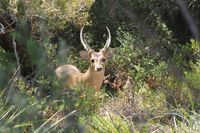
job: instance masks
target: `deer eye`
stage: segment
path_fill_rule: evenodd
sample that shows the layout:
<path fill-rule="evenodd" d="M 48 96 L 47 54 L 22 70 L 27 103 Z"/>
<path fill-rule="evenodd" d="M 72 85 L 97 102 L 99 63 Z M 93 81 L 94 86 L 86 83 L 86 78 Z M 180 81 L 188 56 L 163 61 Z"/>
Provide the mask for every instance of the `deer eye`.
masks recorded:
<path fill-rule="evenodd" d="M 91 59 L 91 62 L 94 63 L 94 59 Z"/>
<path fill-rule="evenodd" d="M 102 58 L 102 62 L 105 62 L 107 60 L 104 58 Z"/>

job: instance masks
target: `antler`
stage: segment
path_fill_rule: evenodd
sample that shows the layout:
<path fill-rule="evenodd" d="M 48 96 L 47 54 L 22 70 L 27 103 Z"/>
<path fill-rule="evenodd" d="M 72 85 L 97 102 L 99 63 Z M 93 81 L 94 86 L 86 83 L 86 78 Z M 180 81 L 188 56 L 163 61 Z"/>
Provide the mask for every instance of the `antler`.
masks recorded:
<path fill-rule="evenodd" d="M 84 42 L 82 34 L 83 34 L 83 31 L 84 27 L 82 27 L 80 33 L 80 39 L 82 44 L 87 51 L 90 51 L 91 50 L 90 46 L 86 43 Z M 105 46 L 103 48 L 104 50 L 108 50 L 109 47 L 111 43 L 111 35 L 110 31 L 108 27 L 106 27 L 106 28 L 108 32 L 108 36 Z"/>
<path fill-rule="evenodd" d="M 110 31 L 108 27 L 106 27 L 106 28 L 108 32 L 108 38 L 105 45 L 103 49 L 107 50 L 109 47 L 111 43 L 111 35 Z"/>
<path fill-rule="evenodd" d="M 81 28 L 80 35 L 80 39 L 82 44 L 86 50 L 86 51 L 90 51 L 91 50 L 90 46 L 86 43 L 84 42 L 82 34 L 84 26 Z"/>

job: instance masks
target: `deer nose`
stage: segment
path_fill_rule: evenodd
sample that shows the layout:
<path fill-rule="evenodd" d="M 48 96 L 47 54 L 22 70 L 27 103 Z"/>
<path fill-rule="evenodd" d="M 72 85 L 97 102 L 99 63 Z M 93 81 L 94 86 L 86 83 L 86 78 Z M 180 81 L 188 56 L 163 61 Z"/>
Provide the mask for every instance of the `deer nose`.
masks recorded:
<path fill-rule="evenodd" d="M 101 71 L 103 69 L 100 67 L 95 69 L 98 71 Z"/>

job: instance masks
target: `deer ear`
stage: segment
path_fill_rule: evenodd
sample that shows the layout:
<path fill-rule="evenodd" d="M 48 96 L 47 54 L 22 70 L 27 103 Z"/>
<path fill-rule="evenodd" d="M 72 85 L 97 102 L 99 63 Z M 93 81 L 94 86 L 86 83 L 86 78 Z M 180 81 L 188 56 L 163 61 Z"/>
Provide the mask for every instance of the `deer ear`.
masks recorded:
<path fill-rule="evenodd" d="M 109 50 L 107 51 L 106 52 L 106 58 L 108 59 L 112 58 L 114 51 L 115 50 Z"/>
<path fill-rule="evenodd" d="M 85 51 L 80 51 L 79 54 L 80 52 L 80 56 L 81 58 L 86 60 L 90 59 L 90 57 L 89 52 Z"/>

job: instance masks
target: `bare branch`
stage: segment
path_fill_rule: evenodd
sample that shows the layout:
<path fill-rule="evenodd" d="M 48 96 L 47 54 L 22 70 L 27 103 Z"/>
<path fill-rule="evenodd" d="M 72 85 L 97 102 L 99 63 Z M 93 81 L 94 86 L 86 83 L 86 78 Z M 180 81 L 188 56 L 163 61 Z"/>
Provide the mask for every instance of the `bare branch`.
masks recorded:
<path fill-rule="evenodd" d="M 13 39 L 12 39 L 14 51 L 17 63 L 17 65 L 19 68 L 19 75 L 21 73 L 20 68 L 20 61 L 17 51 L 16 46 L 15 37 L 13 35 Z"/>
<path fill-rule="evenodd" d="M 1 22 L 0 25 L 0 34 L 4 34 L 5 32 L 5 28 L 3 24 Z"/>
<path fill-rule="evenodd" d="M 200 34 L 198 29 L 199 29 L 189 10 L 188 9 L 184 0 L 176 0 L 176 2 L 179 7 L 184 18 L 186 22 L 189 27 L 192 34 L 195 39 L 200 40 Z"/>

